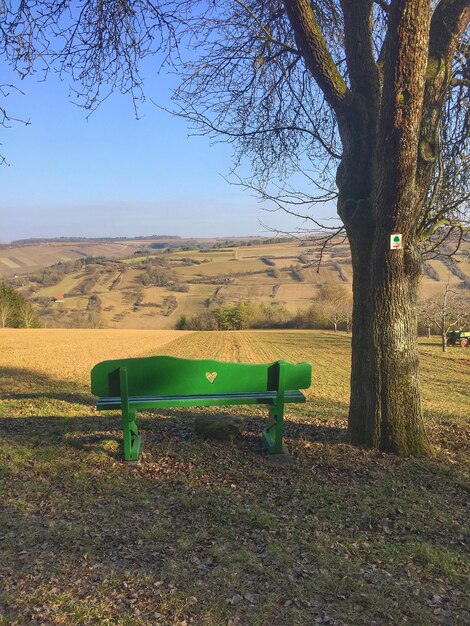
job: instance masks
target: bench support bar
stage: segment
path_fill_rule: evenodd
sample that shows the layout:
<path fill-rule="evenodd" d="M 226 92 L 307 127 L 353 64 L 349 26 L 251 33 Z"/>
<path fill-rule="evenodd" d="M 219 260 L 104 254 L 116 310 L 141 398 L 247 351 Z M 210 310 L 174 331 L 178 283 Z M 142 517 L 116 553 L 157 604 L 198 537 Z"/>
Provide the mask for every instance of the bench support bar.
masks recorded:
<path fill-rule="evenodd" d="M 269 454 L 280 454 L 283 450 L 283 427 L 284 407 L 275 406 L 270 408 L 269 414 L 269 418 L 267 422 L 266 428 L 262 434 L 263 442 Z"/>
<path fill-rule="evenodd" d="M 123 444 L 124 450 L 124 460 L 133 461 L 139 460 L 142 447 L 142 439 L 139 434 L 136 419 L 137 410 L 129 410 L 127 411 L 123 410 L 122 415 Z"/>
<path fill-rule="evenodd" d="M 136 420 L 137 410 L 134 408 L 130 408 L 128 388 L 128 377 L 126 368 L 120 368 L 119 374 L 120 380 L 120 387 L 122 410 L 122 420 L 123 438 L 124 456 L 125 460 L 132 461 L 137 461 L 140 457 L 142 445 L 142 439 L 138 432 Z"/>

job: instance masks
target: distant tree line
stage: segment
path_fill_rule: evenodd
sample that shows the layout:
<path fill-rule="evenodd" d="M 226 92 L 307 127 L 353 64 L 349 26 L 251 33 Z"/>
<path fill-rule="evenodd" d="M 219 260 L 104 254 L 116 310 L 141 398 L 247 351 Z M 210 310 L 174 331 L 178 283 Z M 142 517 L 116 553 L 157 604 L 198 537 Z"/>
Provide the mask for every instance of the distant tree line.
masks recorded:
<path fill-rule="evenodd" d="M 270 256 L 266 256 L 260 257 L 260 261 L 265 264 L 269 266 L 274 267 L 275 265 L 275 261 L 273 256 L 272 255 Z"/>
<path fill-rule="evenodd" d="M 352 303 L 350 291 L 342 285 L 333 284 L 322 286 L 308 307 L 293 314 L 281 303 L 260 303 L 242 302 L 218 306 L 191 317 L 181 315 L 176 325 L 176 329 L 199 330 L 228 330 L 285 328 L 351 331 Z M 448 282 L 442 293 L 437 293 L 431 298 L 420 300 L 418 334 L 425 335 L 437 334 L 441 337 L 443 350 L 446 350 L 446 336 L 449 331 L 470 328 L 470 302 L 468 296 L 450 289 Z"/>
<path fill-rule="evenodd" d="M 238 330 L 254 328 L 281 328 L 285 327 L 289 318 L 289 314 L 286 308 L 282 305 L 275 303 L 270 304 L 245 302 L 238 302 L 240 303 L 220 306 L 191 317 L 183 315 L 177 321 L 176 328 L 180 330 Z"/>
<path fill-rule="evenodd" d="M 351 293 L 341 285 L 327 285 L 320 289 L 318 295 L 307 309 L 293 314 L 281 303 L 260 303 L 242 302 L 215 307 L 194 316 L 181 315 L 175 327 L 180 330 L 228 330 L 284 328 L 317 329 L 350 330 L 352 311 Z"/>
<path fill-rule="evenodd" d="M 78 271 L 85 266 L 96 264 L 104 264 L 110 262 L 104 257 L 85 257 L 73 261 L 63 262 L 59 262 L 51 266 L 47 267 L 36 273 L 28 277 L 31 282 L 41 285 L 43 287 L 49 287 L 57 284 L 70 273 Z"/>
<path fill-rule="evenodd" d="M 303 311 L 299 311 L 293 319 L 293 326 L 297 328 L 314 329 L 332 329 L 336 332 L 339 330 L 344 330 L 350 332 L 351 328 L 352 314 L 352 299 L 350 291 L 341 285 L 332 284 L 321 287 L 316 298 L 314 298 L 310 306 Z"/>
<path fill-rule="evenodd" d="M 0 325 L 3 329 L 7 327 L 14 328 L 34 328 L 40 326 L 38 318 L 32 306 L 24 297 L 9 284 L 4 282 L 0 284 Z"/>
<path fill-rule="evenodd" d="M 46 243 L 102 243 L 143 240 L 181 240 L 182 237 L 170 235 L 152 235 L 150 236 L 122 237 L 100 237 L 96 238 L 90 237 L 67 237 L 69 236 L 46 238 L 30 238 L 14 240 L 9 244 L 6 244 L 6 247 L 17 245 L 26 245 Z"/>
<path fill-rule="evenodd" d="M 102 328 L 105 326 L 102 318 L 102 303 L 100 298 L 95 293 L 88 297 L 86 307 L 74 309 L 62 308 L 62 305 L 57 306 L 52 303 L 50 298 L 38 298 L 34 300 L 38 304 L 40 318 L 43 326 L 53 328 Z"/>
<path fill-rule="evenodd" d="M 305 277 L 303 273 L 302 272 L 302 267 L 298 265 L 294 266 L 293 264 L 289 269 L 291 275 L 293 279 L 299 282 L 305 282 Z"/>
<path fill-rule="evenodd" d="M 168 252 L 183 251 L 190 251 L 197 250 L 201 252 L 205 252 L 210 250 L 215 251 L 222 251 L 227 248 L 237 247 L 256 246 L 278 243 L 284 243 L 294 241 L 295 237 L 274 237 L 272 238 L 254 238 L 245 240 L 229 239 L 213 242 L 204 242 L 196 240 L 163 241 L 150 244 L 150 249 L 163 250 Z"/>

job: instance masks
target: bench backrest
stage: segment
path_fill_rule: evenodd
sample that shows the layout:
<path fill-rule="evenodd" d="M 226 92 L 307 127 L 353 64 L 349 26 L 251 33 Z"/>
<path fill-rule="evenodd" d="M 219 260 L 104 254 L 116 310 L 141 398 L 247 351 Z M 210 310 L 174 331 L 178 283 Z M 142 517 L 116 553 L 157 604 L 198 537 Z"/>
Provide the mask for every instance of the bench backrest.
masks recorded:
<path fill-rule="evenodd" d="M 282 363 L 282 376 L 285 390 L 306 389 L 311 385 L 311 365 L 306 362 L 295 364 L 279 361 L 269 364 L 244 364 L 210 360 L 192 360 L 166 356 L 152 356 L 104 361 L 95 365 L 91 372 L 91 392 L 99 397 L 120 395 L 120 368 L 126 368 L 127 374 L 129 395 L 134 396 L 157 395 L 177 395 L 249 392 L 276 390 L 279 378 L 279 369 Z"/>

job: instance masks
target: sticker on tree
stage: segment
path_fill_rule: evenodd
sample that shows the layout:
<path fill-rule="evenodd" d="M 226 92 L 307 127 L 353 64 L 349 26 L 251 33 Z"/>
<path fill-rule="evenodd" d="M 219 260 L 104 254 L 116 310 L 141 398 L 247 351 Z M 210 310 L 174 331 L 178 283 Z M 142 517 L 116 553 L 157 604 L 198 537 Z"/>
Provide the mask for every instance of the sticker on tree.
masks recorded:
<path fill-rule="evenodd" d="M 403 249 L 402 236 L 402 234 L 393 233 L 390 237 L 390 249 L 392 250 Z"/>

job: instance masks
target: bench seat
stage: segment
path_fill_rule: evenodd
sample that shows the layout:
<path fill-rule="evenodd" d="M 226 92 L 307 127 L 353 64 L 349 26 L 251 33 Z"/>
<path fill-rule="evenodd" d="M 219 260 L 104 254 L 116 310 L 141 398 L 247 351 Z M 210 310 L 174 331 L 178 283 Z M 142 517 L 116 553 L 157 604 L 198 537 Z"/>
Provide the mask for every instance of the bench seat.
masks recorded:
<path fill-rule="evenodd" d="M 273 391 L 267 391 L 262 393 L 258 392 L 236 393 L 225 394 L 221 393 L 217 394 L 204 394 L 184 395 L 166 396 L 162 395 L 154 396 L 129 396 L 128 401 L 131 407 L 142 410 L 154 408 L 182 407 L 215 406 L 249 404 L 274 405 L 276 400 L 277 392 Z M 101 397 L 96 404 L 98 410 L 113 410 L 120 409 L 122 405 L 120 396 Z M 306 401 L 304 394 L 296 390 L 289 390 L 285 392 L 285 401 L 291 403 L 301 403 Z"/>

